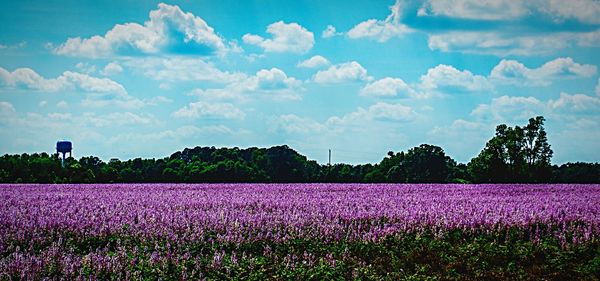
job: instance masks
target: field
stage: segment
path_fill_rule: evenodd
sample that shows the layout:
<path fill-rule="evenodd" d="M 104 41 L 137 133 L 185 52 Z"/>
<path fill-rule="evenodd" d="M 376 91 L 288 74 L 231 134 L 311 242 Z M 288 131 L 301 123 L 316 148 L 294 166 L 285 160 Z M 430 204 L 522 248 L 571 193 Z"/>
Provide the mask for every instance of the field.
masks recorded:
<path fill-rule="evenodd" d="M 400 185 L 370 184 L 218 184 L 20 185 L 0 185 L 0 280 L 56 278 L 63 279 L 157 279 L 170 280 L 193 279 L 294 279 L 298 280 L 349 279 L 373 280 L 424 279 L 543 279 L 558 280 L 573 279 L 600 280 L 600 185 L 464 185 L 422 184 Z"/>

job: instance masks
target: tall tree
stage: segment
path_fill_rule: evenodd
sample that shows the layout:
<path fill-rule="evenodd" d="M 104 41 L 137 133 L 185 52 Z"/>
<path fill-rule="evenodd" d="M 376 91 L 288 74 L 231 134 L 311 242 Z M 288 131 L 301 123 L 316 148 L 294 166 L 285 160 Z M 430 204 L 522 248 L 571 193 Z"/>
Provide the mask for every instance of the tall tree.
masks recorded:
<path fill-rule="evenodd" d="M 545 119 L 541 116 L 529 119 L 528 125 L 522 128 L 517 125 L 513 128 L 503 124 L 496 127 L 496 135 L 486 143 L 486 147 L 469 163 L 468 168 L 475 181 L 480 182 L 534 182 L 549 181 L 552 173 L 550 163 L 552 152 L 543 126 Z"/>

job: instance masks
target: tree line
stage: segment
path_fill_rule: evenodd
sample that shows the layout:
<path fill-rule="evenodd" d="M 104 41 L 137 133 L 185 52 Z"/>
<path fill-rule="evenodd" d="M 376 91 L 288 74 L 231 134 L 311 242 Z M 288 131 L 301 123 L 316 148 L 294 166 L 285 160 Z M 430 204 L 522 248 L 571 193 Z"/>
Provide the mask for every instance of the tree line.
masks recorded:
<path fill-rule="evenodd" d="M 351 165 L 347 164 L 321 165 L 285 145 L 268 148 L 231 148 L 197 147 L 173 153 L 171 156 L 159 159 L 144 159 L 138 158 L 122 161 L 115 159 L 105 162 L 94 156 L 83 157 L 79 159 L 67 158 L 63 168 L 58 154 L 41 153 L 0 156 L 0 182 L 7 183 L 115 183 L 174 182 L 197 183 L 224 182 L 299 182 L 427 183 L 588 183 L 600 183 L 600 163 L 569 163 L 561 165 L 551 165 L 552 152 L 544 127 L 544 117 L 530 118 L 528 125 L 511 127 L 503 124 L 496 127 L 495 135 L 487 142 L 485 148 L 467 164 L 458 163 L 446 154 L 440 146 L 425 144 L 397 153 L 390 151 L 378 164 Z"/>

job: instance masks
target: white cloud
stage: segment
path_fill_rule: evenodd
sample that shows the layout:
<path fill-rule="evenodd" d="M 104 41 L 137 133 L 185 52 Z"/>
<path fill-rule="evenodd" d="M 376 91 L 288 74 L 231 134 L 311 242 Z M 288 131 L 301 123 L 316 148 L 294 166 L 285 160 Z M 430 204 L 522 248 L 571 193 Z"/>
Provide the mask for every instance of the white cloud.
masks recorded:
<path fill-rule="evenodd" d="M 596 95 L 600 96 L 600 79 L 599 77 L 597 85 L 595 89 L 595 91 Z"/>
<path fill-rule="evenodd" d="M 130 112 L 114 112 L 104 115 L 97 115 L 93 113 L 85 113 L 82 117 L 83 121 L 87 124 L 91 125 L 95 127 L 111 127 L 117 125 L 117 126 L 150 125 L 155 125 L 161 123 L 151 114 L 146 113 L 138 114 Z"/>
<path fill-rule="evenodd" d="M 81 105 L 85 107 L 95 108 L 100 107 L 109 107 L 115 106 L 128 109 L 134 109 L 141 108 L 147 104 L 143 101 L 131 96 L 125 93 L 108 92 L 106 93 L 94 93 L 88 94 L 84 100 L 82 100 Z"/>
<path fill-rule="evenodd" d="M 104 93 L 113 92 L 122 95 L 127 95 L 125 88 L 120 84 L 114 81 L 107 78 L 98 78 L 90 76 L 85 74 L 75 72 L 65 71 L 59 79 L 63 76 L 69 84 L 70 83 L 75 86 L 79 89 L 85 92 Z"/>
<path fill-rule="evenodd" d="M 265 52 L 280 52 L 305 53 L 313 47 L 314 43 L 314 37 L 313 33 L 296 23 L 290 23 L 288 24 L 282 21 L 278 21 L 269 25 L 266 32 L 272 35 L 272 39 L 266 39 L 260 36 L 251 34 L 245 34 L 242 39 L 246 44 L 259 46 L 264 49 Z"/>
<path fill-rule="evenodd" d="M 480 91 L 491 90 L 493 87 L 486 77 L 474 74 L 467 70 L 461 71 L 449 65 L 441 64 L 437 66 L 429 69 L 426 75 L 420 77 L 421 82 L 420 86 L 426 90 L 451 91 L 463 90 L 464 91 Z"/>
<path fill-rule="evenodd" d="M 150 105 L 157 105 L 163 103 L 170 103 L 174 101 L 164 96 L 157 96 L 149 99 L 145 99 L 144 102 L 145 104 Z"/>
<path fill-rule="evenodd" d="M 256 73 L 256 89 L 271 90 L 290 88 L 299 86 L 300 82 L 293 77 L 289 77 L 281 70 L 277 68 L 273 68 L 269 69 L 262 69 Z"/>
<path fill-rule="evenodd" d="M 336 36 L 341 35 L 344 33 L 337 32 L 336 28 L 334 26 L 330 25 L 328 25 L 325 30 L 323 30 L 321 37 L 324 38 L 330 38 Z"/>
<path fill-rule="evenodd" d="M 586 32 L 578 34 L 572 34 L 571 37 L 575 39 L 570 40 L 575 41 L 578 46 L 587 47 L 596 47 L 600 46 L 600 29 L 598 29 L 590 32 Z"/>
<path fill-rule="evenodd" d="M 16 44 L 10 45 L 3 44 L 0 44 L 0 50 L 11 50 L 23 48 L 27 46 L 27 42 L 25 41 L 23 41 Z"/>
<path fill-rule="evenodd" d="M 81 73 L 66 71 L 61 75 L 56 78 L 48 79 L 41 76 L 31 69 L 27 68 L 20 68 L 10 72 L 0 67 L 0 89 L 4 88 L 13 89 L 19 88 L 36 91 L 45 92 L 74 91 L 87 93 L 86 97 L 82 102 L 82 106 L 95 107 L 101 107 L 111 105 L 126 108 L 138 108 L 144 106 L 144 102 L 134 97 L 130 96 L 122 85 L 108 78 L 99 78 Z"/>
<path fill-rule="evenodd" d="M 178 128 L 174 130 L 168 130 L 157 133 L 155 136 L 160 139 L 165 138 L 187 138 L 196 136 L 201 135 L 234 135 L 236 134 L 233 130 L 226 126 L 222 125 L 217 125 L 213 126 L 206 126 L 202 127 L 190 126 L 183 126 Z"/>
<path fill-rule="evenodd" d="M 573 59 L 567 57 L 565 58 L 558 58 L 548 62 L 538 68 L 532 69 L 528 68 L 521 63 L 515 60 L 503 60 L 497 65 L 493 69 L 490 74 L 490 78 L 503 83 L 511 83 L 519 85 L 549 85 L 554 79 L 565 78 L 588 77 L 595 75 L 597 73 L 597 69 L 595 65 L 579 64 L 573 61 Z"/>
<path fill-rule="evenodd" d="M 505 122 L 506 120 L 513 121 L 519 121 L 526 120 L 534 116 L 544 115 L 546 111 L 546 104 L 539 100 L 533 97 L 505 96 L 507 95 L 492 99 L 491 104 L 481 104 L 474 109 L 471 113 L 471 115 L 482 119 L 491 120 L 495 120 L 499 122 Z"/>
<path fill-rule="evenodd" d="M 0 67 L 0 86 L 7 88 L 15 88 L 22 87 L 27 89 L 43 91 L 44 92 L 55 92 L 66 88 L 68 84 L 65 78 L 61 76 L 55 79 L 45 79 L 30 68 L 19 68 L 11 72 L 10 72 L 5 69 Z"/>
<path fill-rule="evenodd" d="M 527 14 L 527 8 L 524 1 L 506 0 L 449 0 L 428 0 L 419 8 L 418 16 L 444 16 L 456 18 L 492 20 L 503 20 L 519 18 Z"/>
<path fill-rule="evenodd" d="M 193 145 L 199 136 L 204 140 L 213 139 L 216 137 L 222 137 L 225 135 L 233 136 L 242 135 L 247 131 L 238 132 L 234 131 L 228 127 L 223 125 L 215 125 L 198 127 L 190 125 L 185 126 L 182 126 L 175 129 L 171 129 L 149 133 L 130 133 L 120 134 L 109 138 L 106 142 L 107 144 L 112 145 L 116 143 L 123 144 L 136 143 L 141 139 L 155 141 L 184 140 L 193 140 L 187 145 Z M 135 149 L 140 146 L 136 146 L 131 149 Z M 170 153 L 169 151 L 165 151 L 165 153 Z"/>
<path fill-rule="evenodd" d="M 477 122 L 473 122 L 461 119 L 458 119 L 454 121 L 453 120 L 452 127 L 453 128 L 460 130 L 464 130 L 465 129 L 470 130 L 474 130 L 478 129 L 482 127 L 482 124 Z"/>
<path fill-rule="evenodd" d="M 7 88 L 22 88 L 44 92 L 55 92 L 67 90 L 80 90 L 86 92 L 114 92 L 122 94 L 126 94 L 125 88 L 120 84 L 107 78 L 98 78 L 85 74 L 70 71 L 66 71 L 57 78 L 47 79 L 43 77 L 30 68 L 20 68 L 10 72 L 5 69 L 0 67 L 0 86 Z"/>
<path fill-rule="evenodd" d="M 297 64 L 298 67 L 307 68 L 314 68 L 326 66 L 330 65 L 330 63 L 327 59 L 322 56 L 318 55 L 316 55 L 312 57 Z"/>
<path fill-rule="evenodd" d="M 118 62 L 114 61 L 109 63 L 108 63 L 103 69 L 101 72 L 102 75 L 109 76 L 115 75 L 120 73 L 123 72 L 123 68 L 122 67 Z"/>
<path fill-rule="evenodd" d="M 581 94 L 574 94 L 572 95 L 562 92 L 561 91 L 559 99 L 548 101 L 549 110 L 550 109 L 554 111 L 571 112 L 578 112 L 580 113 L 585 112 L 598 113 L 600 109 L 600 98 Z"/>
<path fill-rule="evenodd" d="M 413 120 L 417 115 L 411 107 L 400 104 L 393 104 L 380 102 L 370 106 L 366 109 L 360 107 L 355 111 L 340 117 L 335 116 L 328 119 L 326 123 L 329 126 L 333 128 L 338 127 L 350 126 L 364 123 L 366 121 L 380 120 L 387 121 L 400 121 L 404 122 Z"/>
<path fill-rule="evenodd" d="M 595 0 L 570 0 L 566 6 L 564 1 L 554 0 L 550 0 L 548 1 L 538 1 L 534 3 L 539 5 L 538 9 L 542 12 L 544 12 L 548 14 L 556 20 L 561 21 L 563 20 L 574 19 L 584 23 L 596 24 L 600 23 L 600 2 Z"/>
<path fill-rule="evenodd" d="M 562 92 L 558 98 L 542 101 L 532 96 L 503 96 L 493 99 L 488 103 L 480 104 L 471 112 L 472 120 L 459 119 L 454 121 L 451 126 L 436 126 L 427 134 L 433 142 L 443 142 L 443 146 L 448 149 L 448 153 L 457 152 L 463 154 L 467 151 L 471 151 L 470 155 L 476 155 L 486 141 L 493 135 L 494 127 L 499 124 L 520 125 L 526 123 L 529 118 L 542 115 L 549 120 L 549 130 L 553 133 L 552 142 L 579 143 L 585 142 L 586 147 L 598 140 L 598 136 L 586 136 L 587 132 L 597 132 L 598 123 L 598 117 L 600 105 L 600 97 L 577 94 L 569 94 Z M 469 159 L 458 159 L 465 161 Z"/>
<path fill-rule="evenodd" d="M 245 113 L 241 110 L 232 104 L 228 103 L 211 103 L 200 101 L 198 102 L 194 102 L 176 111 L 171 114 L 175 117 L 180 118 L 194 118 L 194 119 L 203 117 L 214 118 L 237 119 L 245 119 Z"/>
<path fill-rule="evenodd" d="M 397 127 L 399 122 L 405 123 L 415 120 L 417 113 L 410 107 L 395 103 L 386 103 L 380 102 L 370 106 L 367 108 L 359 107 L 354 111 L 341 116 L 332 116 L 322 123 L 309 118 L 302 117 L 292 114 L 282 115 L 270 120 L 271 132 L 284 132 L 288 134 L 296 134 L 310 136 L 310 138 L 321 138 L 338 140 L 342 138 L 346 141 L 356 137 L 351 135 L 341 134 L 346 131 L 351 131 L 355 133 L 374 132 L 378 135 L 397 135 L 394 131 Z"/>
<path fill-rule="evenodd" d="M 59 101 L 56 105 L 57 108 L 65 109 L 68 108 L 69 105 L 68 104 L 66 101 Z"/>
<path fill-rule="evenodd" d="M 348 37 L 353 39 L 364 38 L 368 38 L 376 40 L 380 42 L 384 42 L 394 37 L 400 37 L 407 33 L 412 32 L 410 28 L 400 22 L 403 10 L 404 0 L 397 0 L 395 4 L 390 7 L 391 13 L 385 20 L 370 19 L 362 22 L 353 27 L 352 29 L 347 32 Z"/>
<path fill-rule="evenodd" d="M 94 65 L 90 65 L 89 63 L 86 63 L 80 62 L 76 64 L 76 68 L 80 70 L 79 71 L 86 74 L 90 74 L 96 71 L 96 67 Z"/>
<path fill-rule="evenodd" d="M 47 114 L 48 117 L 49 118 L 53 120 L 64 121 L 70 121 L 72 118 L 72 114 L 70 113 L 51 113 Z"/>
<path fill-rule="evenodd" d="M 367 70 L 361 66 L 357 61 L 353 61 L 349 62 L 331 66 L 326 70 L 318 71 L 315 75 L 313 79 L 316 83 L 324 84 L 329 83 L 338 83 L 356 81 L 367 81 L 373 78 L 367 75 Z"/>
<path fill-rule="evenodd" d="M 303 118 L 293 114 L 288 114 L 286 115 L 282 115 L 277 118 L 272 122 L 273 127 L 277 129 L 281 129 L 287 133 L 307 134 L 314 133 L 323 132 L 329 129 L 324 125 L 309 118 Z"/>
<path fill-rule="evenodd" d="M 598 14 L 600 14 L 600 2 L 593 0 L 571 0 L 567 6 L 564 1 L 556 0 L 523 1 L 507 0 L 429 0 L 420 7 L 418 14 L 420 16 L 445 16 L 455 18 L 482 20 L 512 20 L 526 17 L 530 15 L 537 14 L 550 17 L 554 21 L 561 21 L 573 19 L 583 23 L 598 24 L 600 21 Z"/>
<path fill-rule="evenodd" d="M 275 68 L 259 70 L 254 76 L 245 77 L 227 84 L 224 88 L 202 89 L 196 89 L 192 91 L 192 94 L 202 98 L 213 99 L 225 99 L 243 101 L 252 96 L 256 97 L 261 96 L 277 99 L 282 99 L 295 100 L 300 99 L 298 92 L 302 90 L 302 82 L 293 77 L 289 77 L 281 69 Z"/>
<path fill-rule="evenodd" d="M 83 39 L 79 37 L 70 38 L 54 50 L 57 54 L 64 55 L 88 57 L 106 57 L 119 54 L 127 55 L 137 52 L 148 54 L 154 54 L 162 52 L 189 53 L 201 54 L 210 51 L 221 53 L 225 52 L 227 48 L 223 38 L 216 34 L 213 29 L 203 19 L 188 12 L 183 12 L 179 7 L 160 3 L 157 9 L 150 12 L 150 19 L 143 24 L 133 23 L 117 24 L 103 36 L 97 35 Z"/>
<path fill-rule="evenodd" d="M 222 71 L 215 67 L 212 63 L 199 59 L 175 57 L 169 58 L 154 58 L 134 59 L 123 62 L 127 67 L 142 71 L 144 75 L 155 80 L 172 82 L 181 81 L 208 81 L 220 83 L 228 83 L 241 80 L 246 78 L 245 74 L 236 72 L 232 73 L 226 71 Z"/>
<path fill-rule="evenodd" d="M 458 119 L 454 120 L 450 126 L 436 126 L 428 132 L 428 136 L 437 139 L 441 137 L 446 137 L 444 138 L 453 137 L 457 137 L 461 138 L 461 143 L 467 141 L 477 145 L 484 141 L 478 141 L 474 143 L 472 138 L 478 134 L 472 134 L 481 132 L 489 127 L 485 124 L 481 122 L 475 122 L 462 119 Z M 469 135 L 469 137 L 465 139 L 465 135 Z"/>
<path fill-rule="evenodd" d="M 489 30 L 484 32 L 478 31 L 453 31 L 435 34 L 430 34 L 428 40 L 428 45 L 431 50 L 439 50 L 443 52 L 458 52 L 482 54 L 491 54 L 503 57 L 513 55 L 545 55 L 550 54 L 558 50 L 576 45 L 587 47 L 600 46 L 600 30 L 585 32 L 548 32 L 525 34 L 521 34 L 498 30 Z"/>
<path fill-rule="evenodd" d="M 14 107 L 11 103 L 2 101 L 0 101 L 0 120 L 9 117 L 14 116 L 16 113 L 16 111 Z"/>
<path fill-rule="evenodd" d="M 418 93 L 411 87 L 405 83 L 402 79 L 396 78 L 387 77 L 368 84 L 360 90 L 360 95 L 366 96 L 387 97 L 392 97 L 403 94 L 412 97 L 417 97 Z"/>

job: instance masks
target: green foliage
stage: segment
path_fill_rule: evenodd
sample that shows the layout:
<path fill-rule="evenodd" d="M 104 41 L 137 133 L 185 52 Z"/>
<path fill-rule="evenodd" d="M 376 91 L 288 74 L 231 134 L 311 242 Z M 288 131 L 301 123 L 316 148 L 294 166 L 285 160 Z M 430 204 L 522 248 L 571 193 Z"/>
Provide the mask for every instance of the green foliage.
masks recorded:
<path fill-rule="evenodd" d="M 123 279 L 124 271 L 139 280 L 178 280 L 185 279 L 234 280 L 600 280 L 600 242 L 595 240 L 562 248 L 558 239 L 547 237 L 536 243 L 524 238 L 528 235 L 516 227 L 507 233 L 474 233 L 457 230 L 451 231 L 440 236 L 432 233 L 401 233 L 376 242 L 352 241 L 291 240 L 279 243 L 267 240 L 253 242 L 224 244 L 204 242 L 177 243 L 159 238 L 141 239 L 123 235 L 113 235 L 97 237 L 70 235 L 62 236 L 64 252 L 83 257 L 81 263 L 72 264 L 83 277 L 94 277 L 104 280 Z M 30 255 L 38 255 L 57 245 L 53 243 L 40 246 L 33 240 L 18 246 Z M 48 263 L 41 277 L 64 278 L 64 270 L 58 263 Z M 100 252 L 107 256 L 111 256 L 114 267 L 106 267 L 85 257 Z M 11 241 L 6 241 L 7 245 L 13 245 Z"/>
<path fill-rule="evenodd" d="M 600 183 L 600 164 L 584 163 L 568 163 L 560 166 L 550 166 L 552 153 L 543 125 L 544 117 L 531 118 L 525 127 L 509 127 L 504 124 L 497 126 L 495 136 L 487 142 L 486 147 L 466 165 L 455 161 L 447 155 L 441 147 L 425 144 L 397 153 L 391 151 L 378 164 L 352 165 L 346 164 L 320 165 L 286 146 L 263 148 L 252 147 L 248 149 L 204 147 L 187 148 L 162 159 L 145 159 L 137 158 L 125 161 L 113 159 L 106 163 L 93 155 L 79 159 L 67 158 L 64 169 L 57 154 L 5 155 L 0 158 L 0 183 L 57 183 L 182 182 L 193 183 L 216 182 L 370 182 L 408 183 L 535 182 L 585 183 Z"/>
<path fill-rule="evenodd" d="M 445 155 L 444 151 L 441 147 L 425 144 L 409 149 L 407 153 L 401 152 L 394 154 L 392 151 L 388 152 L 388 157 L 384 158 L 378 165 L 375 165 L 368 175 L 370 178 L 366 181 L 400 183 L 440 183 L 453 181 L 458 176 L 465 176 L 460 173 L 460 167 L 457 167 L 456 161 Z"/>
<path fill-rule="evenodd" d="M 545 119 L 541 116 L 529 119 L 529 123 L 524 127 L 516 126 L 513 128 L 503 124 L 497 126 L 495 136 L 487 142 L 486 146 L 468 165 L 468 170 L 474 182 L 491 182 L 495 183 L 510 182 L 549 182 L 552 176 L 552 169 L 550 162 L 553 152 L 548 143 L 547 135 L 543 126 Z"/>

